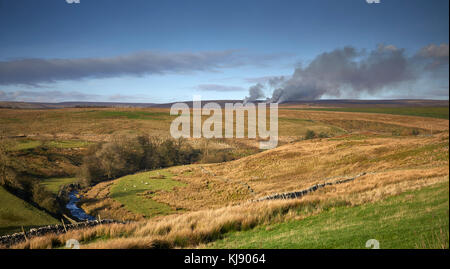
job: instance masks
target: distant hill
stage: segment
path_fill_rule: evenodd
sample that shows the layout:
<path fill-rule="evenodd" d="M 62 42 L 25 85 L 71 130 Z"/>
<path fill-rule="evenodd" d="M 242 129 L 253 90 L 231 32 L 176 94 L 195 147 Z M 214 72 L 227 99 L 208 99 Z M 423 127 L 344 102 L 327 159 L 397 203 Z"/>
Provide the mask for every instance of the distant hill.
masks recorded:
<path fill-rule="evenodd" d="M 430 107 L 445 107 L 449 106 L 449 100 L 431 100 L 409 99 L 387 100 L 365 100 L 345 99 L 339 100 L 335 99 L 333 100 L 315 100 L 293 101 L 283 103 L 279 106 L 330 107 L 407 107 L 415 106 Z M 65 108 L 88 107 L 133 107 L 144 108 L 148 107 L 165 108 L 169 108 L 176 102 L 168 103 L 133 103 L 111 102 L 68 102 L 52 103 L 30 102 L 22 102 L 0 101 L 0 108 L 29 109 L 50 109 Z M 243 101 L 241 100 L 202 100 L 203 104 L 207 102 L 215 102 L 223 107 L 225 103 L 238 103 Z M 192 101 L 183 101 L 192 108 Z"/>
<path fill-rule="evenodd" d="M 342 99 L 338 100 L 334 99 L 335 100 L 319 100 L 299 101 L 295 101 L 285 102 L 281 105 L 286 106 L 295 106 L 299 105 L 308 106 L 336 107 L 407 107 L 415 106 L 436 107 L 442 107 L 449 106 L 449 100 L 436 100 L 414 99 L 403 99 L 381 100 L 366 100 L 346 99 Z"/>
<path fill-rule="evenodd" d="M 12 102 L 8 101 L 6 102 L 0 102 L 0 108 L 4 108 L 27 109 L 51 109 L 64 108 L 87 107 L 151 107 L 156 104 L 150 103 L 131 103 L 109 102 L 70 102 L 50 103 L 28 102 Z"/>

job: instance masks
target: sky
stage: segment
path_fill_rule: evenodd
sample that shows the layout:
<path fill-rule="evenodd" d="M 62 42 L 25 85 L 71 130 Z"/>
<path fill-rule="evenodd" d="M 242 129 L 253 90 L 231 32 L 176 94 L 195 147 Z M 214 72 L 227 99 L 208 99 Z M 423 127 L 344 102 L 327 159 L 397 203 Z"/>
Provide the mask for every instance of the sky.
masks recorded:
<path fill-rule="evenodd" d="M 370 4 L 363 0 L 275 0 L 211 0 L 205 1 L 95 0 L 82 0 L 78 3 L 69 3 L 65 0 L 0 0 L 0 101 L 56 102 L 69 101 L 141 102 L 158 103 L 192 100 L 193 95 L 201 95 L 204 100 L 221 99 L 266 99 L 278 102 L 298 99 L 412 99 L 419 98 L 448 100 L 449 24 L 449 0 L 382 0 L 377 4 Z"/>

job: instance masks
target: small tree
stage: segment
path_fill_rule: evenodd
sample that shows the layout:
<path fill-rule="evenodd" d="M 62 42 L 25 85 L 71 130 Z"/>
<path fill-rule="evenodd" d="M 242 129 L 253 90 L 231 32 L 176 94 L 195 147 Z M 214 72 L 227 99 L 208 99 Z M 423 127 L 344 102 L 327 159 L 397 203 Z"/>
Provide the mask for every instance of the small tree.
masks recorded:
<path fill-rule="evenodd" d="M 315 132 L 311 130 L 307 130 L 305 137 L 305 139 L 312 139 L 316 137 L 316 136 Z"/>

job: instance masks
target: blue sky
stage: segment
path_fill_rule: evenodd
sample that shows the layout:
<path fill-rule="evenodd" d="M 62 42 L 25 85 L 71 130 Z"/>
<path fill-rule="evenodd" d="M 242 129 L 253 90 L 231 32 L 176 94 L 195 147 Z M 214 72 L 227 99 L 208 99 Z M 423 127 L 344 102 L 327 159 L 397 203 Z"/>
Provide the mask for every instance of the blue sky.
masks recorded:
<path fill-rule="evenodd" d="M 302 79 L 321 76 L 306 71 L 308 66 L 319 55 L 349 46 L 359 51 L 351 60 L 357 62 L 361 51 L 376 51 L 380 44 L 393 45 L 413 68 L 417 67 L 416 55 L 428 48 L 427 60 L 439 61 L 440 70 L 413 79 L 404 77 L 391 80 L 382 85 L 354 87 L 342 79 L 337 82 L 338 87 L 354 89 L 335 92 L 328 88 L 315 95 L 289 95 L 317 98 L 423 98 L 448 99 L 448 83 L 449 1 L 381 0 L 380 4 L 368 4 L 365 0 L 257 1 L 239 0 L 215 1 L 81 0 L 79 4 L 69 4 L 64 0 L 0 0 L 0 100 L 33 101 L 106 101 L 129 102 L 168 102 L 192 99 L 193 94 L 201 94 L 204 99 L 241 99 L 248 95 L 248 88 L 259 82 L 265 85 L 261 89 L 265 97 L 270 97 L 274 89 L 267 84 L 268 79 L 275 76 L 285 76 L 285 82 L 275 87 L 293 87 L 290 78 L 301 62 Z M 303 82 L 295 84 L 294 91 L 303 91 Z"/>

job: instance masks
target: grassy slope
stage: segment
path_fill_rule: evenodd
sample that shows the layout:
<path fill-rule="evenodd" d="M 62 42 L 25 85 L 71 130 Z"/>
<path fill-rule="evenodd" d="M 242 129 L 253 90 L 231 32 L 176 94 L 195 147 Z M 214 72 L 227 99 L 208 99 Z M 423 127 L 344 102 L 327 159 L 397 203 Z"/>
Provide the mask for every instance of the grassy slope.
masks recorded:
<path fill-rule="evenodd" d="M 4 134 L 14 136 L 19 134 L 28 135 L 40 134 L 32 139 L 48 141 L 50 139 L 65 140 L 54 143 L 48 143 L 48 147 L 65 148 L 76 148 L 85 146 L 87 141 L 107 141 L 111 135 L 119 134 L 128 135 L 132 134 L 149 133 L 156 136 L 168 136 L 171 122 L 176 116 L 170 116 L 168 108 L 161 109 L 155 108 L 142 109 L 130 108 L 116 108 L 92 109 L 72 108 L 74 109 L 34 110 L 4 109 L 0 110 L 0 120 Z M 337 113 L 333 114 L 327 111 L 315 111 L 302 108 L 286 108 L 280 107 L 279 114 L 279 134 L 280 144 L 297 140 L 305 135 L 307 130 L 313 130 L 318 134 L 323 132 L 330 136 L 340 135 L 350 131 L 382 131 L 388 133 L 392 132 L 410 134 L 413 128 L 419 129 L 420 133 L 427 133 L 424 129 L 433 128 L 433 132 L 448 128 L 442 120 L 437 118 L 407 117 L 385 114 L 381 117 L 377 114 L 365 113 Z M 419 115 L 447 113 L 448 119 L 448 108 L 436 108 L 438 112 L 433 112 L 435 108 L 410 108 L 406 108 L 392 108 L 376 108 L 384 113 L 413 115 L 420 111 Z M 259 146 L 256 141 L 249 139 L 243 139 L 238 147 L 233 143 L 211 143 L 217 146 L 224 146 L 241 149 L 244 144 L 251 148 Z M 40 142 L 24 142 L 23 147 L 37 147 Z"/>
<path fill-rule="evenodd" d="M 123 177 L 117 180 L 115 184 L 111 188 L 110 197 L 116 200 L 125 206 L 129 210 L 135 213 L 142 214 L 145 216 L 152 216 L 170 213 L 172 209 L 169 205 L 157 202 L 151 199 L 157 191 L 169 191 L 178 186 L 183 186 L 184 184 L 171 179 L 172 178 L 172 174 L 166 170 L 160 170 L 158 171 L 153 171 L 140 173 Z"/>
<path fill-rule="evenodd" d="M 33 226 L 37 226 L 60 223 L 58 221 L 46 213 L 36 208 L 17 197 L 13 195 L 8 192 L 2 187 L 0 187 L 0 234 L 5 234 L 10 233 L 17 232 L 21 231 L 21 225 L 26 229 Z"/>
<path fill-rule="evenodd" d="M 316 179 L 332 176 L 358 173 L 369 168 L 375 171 L 391 167 L 392 160 L 408 168 L 418 165 L 425 166 L 421 171 L 412 171 L 419 179 L 429 166 L 440 166 L 445 165 L 448 170 L 448 136 L 443 138 L 447 143 L 439 143 L 437 156 L 434 151 L 435 147 L 423 147 L 423 144 L 437 143 L 429 138 L 420 138 L 402 137 L 401 142 L 405 139 L 410 139 L 408 144 L 398 145 L 389 141 L 355 141 L 365 143 L 354 145 L 328 143 L 330 147 L 322 147 L 327 141 L 318 140 L 306 141 L 305 144 L 293 145 L 293 149 L 287 148 L 280 151 L 267 154 L 265 159 L 259 160 L 246 159 L 241 162 L 235 162 L 217 167 L 206 167 L 219 176 L 210 176 L 200 169 L 192 171 L 193 177 L 183 181 L 194 187 L 187 190 L 185 188 L 166 192 L 160 185 L 172 181 L 164 179 L 152 179 L 155 186 L 140 186 L 138 181 L 135 188 L 122 193 L 116 193 L 116 200 L 122 199 L 128 208 L 135 207 L 136 212 L 141 211 L 150 215 L 169 212 L 170 208 L 184 208 L 191 210 L 188 206 L 194 196 L 199 202 L 192 210 L 203 208 L 211 204 L 222 205 L 224 198 L 228 197 L 232 200 L 239 200 L 234 195 L 241 191 L 245 194 L 246 186 L 240 183 L 244 180 L 261 195 L 274 192 L 300 188 L 304 185 L 308 186 L 316 182 L 305 181 L 313 174 Z M 167 134 L 170 117 L 153 114 L 146 110 L 125 111 L 117 110 L 93 111 L 89 118 L 90 111 L 88 110 L 41 111 L 38 115 L 46 124 L 30 125 L 28 111 L 10 111 L 18 114 L 21 120 L 8 123 L 8 130 L 14 134 L 19 130 L 26 129 L 29 134 L 35 130 L 75 133 L 77 134 L 87 132 L 87 139 L 92 134 L 112 134 L 119 130 L 133 131 L 138 130 L 156 130 Z M 334 129 L 336 119 L 350 121 L 359 116 L 361 122 L 374 124 L 378 132 L 381 123 L 396 121 L 391 125 L 428 128 L 430 122 L 438 125 L 442 129 L 448 130 L 448 120 L 425 118 L 361 113 L 336 113 L 317 111 L 280 110 L 280 121 L 284 121 L 280 128 L 280 134 L 289 135 L 302 135 L 304 130 L 311 129 L 317 131 L 335 131 L 338 135 L 341 129 Z M 383 180 L 399 180 L 405 173 L 386 176 Z M 164 190 L 158 193 L 144 196 L 137 195 L 148 190 Z M 407 148 L 418 148 L 425 152 L 427 158 L 412 149 L 404 153 Z M 186 196 L 185 203 L 171 203 L 168 201 L 181 201 L 180 196 Z M 298 157 L 317 151 L 317 154 L 303 158 Z M 359 125 L 348 129 L 366 130 Z M 374 167 L 372 157 L 381 164 Z M 340 148 L 348 146 L 348 150 L 341 152 Z M 375 182 L 385 184 L 374 178 L 370 183 Z M 328 158 L 333 152 L 338 153 L 332 158 Z M 224 182 L 223 178 L 231 178 L 229 182 Z M 29 130 L 20 126 L 31 126 Z M 438 160 L 438 164 L 434 163 L 436 155 Z M 338 125 L 347 130 L 346 125 Z M 328 124 L 321 123 L 325 118 Z M 7 113 L 0 118 L 9 117 Z M 339 151 L 333 150 L 335 145 Z M 169 111 L 162 110 L 165 114 Z M 441 156 L 447 157 L 442 160 Z M 99 140 L 104 138 L 99 136 Z"/>
<path fill-rule="evenodd" d="M 351 112 L 376 113 L 388 114 L 399 115 L 404 115 L 417 116 L 438 118 L 445 119 L 449 119 L 449 107 L 354 107 L 352 108 L 348 107 L 346 108 L 297 108 L 300 110 L 305 110 L 328 111 Z M 296 108 L 286 108 L 289 109 L 298 109 Z"/>
<path fill-rule="evenodd" d="M 54 140 L 46 143 L 46 146 L 56 148 L 66 149 L 77 148 L 84 148 L 88 147 L 91 143 L 86 141 L 76 140 Z M 36 148 L 37 147 L 43 145 L 45 141 L 35 140 L 25 139 L 21 139 L 23 140 L 17 140 L 16 143 L 10 150 L 15 151 L 23 151 Z"/>
<path fill-rule="evenodd" d="M 362 218 L 358 213 L 345 215 L 346 209 L 341 205 L 367 205 L 370 210 L 370 204 L 404 192 L 429 186 L 439 182 L 448 182 L 448 134 L 441 134 L 431 137 L 378 138 L 350 140 L 342 139 L 336 141 L 329 139 L 325 141 L 319 139 L 294 143 L 231 162 L 212 165 L 193 165 L 168 168 L 164 179 L 158 178 L 157 171 L 142 173 L 121 178 L 117 181 L 101 183 L 105 185 L 93 197 L 102 196 L 99 192 L 110 193 L 106 185 L 110 183 L 114 187 L 124 187 L 117 190 L 115 199 L 124 199 L 125 207 L 140 206 L 150 200 L 137 194 L 150 190 L 155 191 L 149 184 L 171 183 L 170 176 L 187 184 L 183 187 L 168 188 L 145 196 L 163 204 L 170 204 L 171 208 L 183 208 L 190 212 L 149 219 L 126 225 L 100 227 L 58 236 L 57 241 L 51 236 L 33 241 L 30 246 L 22 245 L 17 247 L 57 247 L 69 238 L 75 238 L 88 248 L 148 248 L 161 246 L 172 247 L 195 247 L 219 238 L 231 231 L 239 231 L 251 229 L 260 225 L 271 224 L 273 228 L 280 223 L 301 219 L 315 220 L 307 216 L 315 214 L 322 218 L 331 212 L 344 210 L 342 214 L 334 218 L 322 219 L 324 223 L 328 223 L 324 230 L 345 225 L 334 222 Z M 228 201 L 237 201 L 247 194 L 252 198 L 244 182 L 249 184 L 256 191 L 258 196 L 268 193 L 301 189 L 322 182 L 324 178 L 335 176 L 353 175 L 364 171 L 377 173 L 363 176 L 354 181 L 326 188 L 300 199 L 246 204 L 219 208 L 218 206 L 229 205 Z M 409 199 L 417 202 L 418 212 L 433 211 L 433 204 L 414 197 Z M 402 211 L 392 209 L 390 216 L 402 218 Z M 358 228 L 354 234 L 365 231 L 363 224 L 351 222 Z M 382 223 L 393 229 L 397 229 L 386 217 Z M 428 197 L 441 197 L 434 192 L 428 192 Z M 304 226 L 288 227 L 294 232 Z M 448 191 L 444 208 L 448 211 Z M 368 239 L 365 234 L 359 234 L 364 242 Z M 398 205 L 407 204 L 409 200 L 393 204 Z M 428 227 L 422 221 L 420 227 Z M 413 228 L 416 219 L 410 222 Z M 392 205 L 386 204 L 385 208 L 389 209 Z M 382 236 L 375 239 L 383 240 Z M 374 208 L 373 214 L 378 214 Z M 330 236 L 336 236 L 333 231 Z"/>
<path fill-rule="evenodd" d="M 312 217 L 303 220 L 293 221 L 267 226 L 262 226 L 252 230 L 230 233 L 223 239 L 208 245 L 207 248 L 365 248 L 365 241 L 374 238 L 380 242 L 380 248 L 449 248 L 449 184 L 447 182 L 388 198 L 379 202 L 353 207 L 346 207 L 336 208 Z"/>
<path fill-rule="evenodd" d="M 61 187 L 61 186 L 69 184 L 77 181 L 78 179 L 74 177 L 71 177 L 67 178 L 53 178 L 43 179 L 41 183 L 44 186 L 50 191 L 56 194 L 58 193 Z"/>
<path fill-rule="evenodd" d="M 47 144 L 51 147 L 60 148 L 83 148 L 88 147 L 91 143 L 86 141 L 74 140 L 54 140 L 52 141 L 51 141 Z"/>
<path fill-rule="evenodd" d="M 26 150 L 35 148 L 41 145 L 42 143 L 41 141 L 31 140 L 20 140 L 16 142 L 18 143 L 10 150 L 17 151 Z"/>

